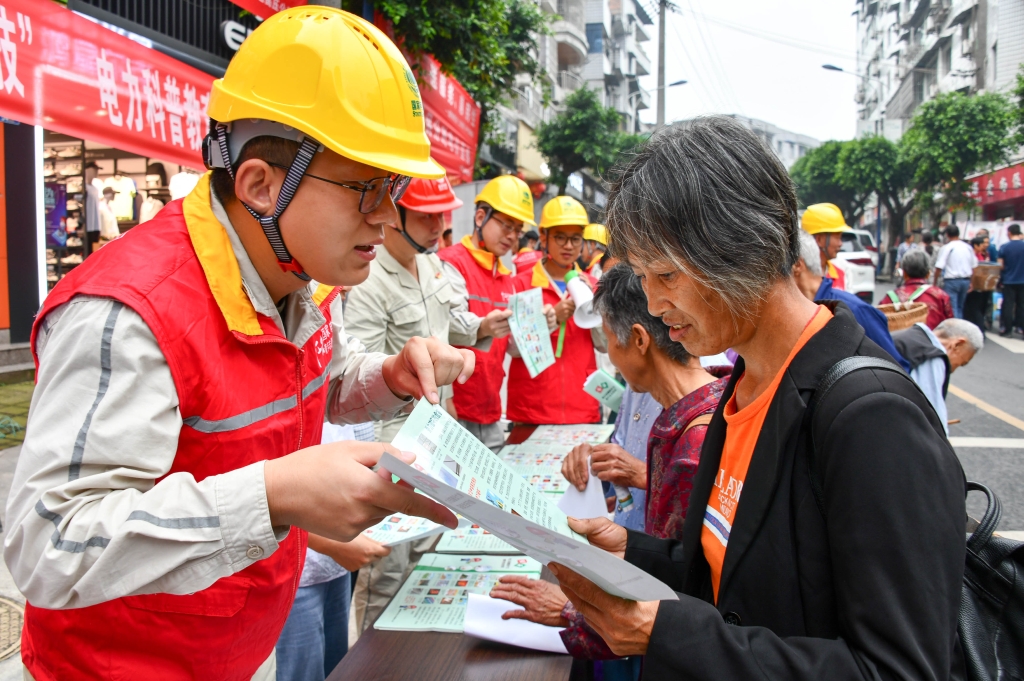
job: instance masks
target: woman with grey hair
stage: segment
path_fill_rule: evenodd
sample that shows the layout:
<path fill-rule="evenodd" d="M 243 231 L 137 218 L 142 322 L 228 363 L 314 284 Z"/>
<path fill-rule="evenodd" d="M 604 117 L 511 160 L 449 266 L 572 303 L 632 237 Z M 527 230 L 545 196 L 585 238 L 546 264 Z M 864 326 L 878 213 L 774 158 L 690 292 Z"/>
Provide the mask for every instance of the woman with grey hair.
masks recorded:
<path fill-rule="evenodd" d="M 802 295 L 790 274 L 798 255 L 796 197 L 785 169 L 757 137 L 729 118 L 711 116 L 658 134 L 624 167 L 609 196 L 608 221 L 612 247 L 642 279 L 650 312 L 669 325 L 671 337 L 693 355 L 713 355 L 732 347 L 740 357 L 706 435 L 680 539 L 662 539 L 620 528 L 603 519 L 569 521 L 593 543 L 624 558 L 675 588 L 679 600 L 632 602 L 609 595 L 562 564 L 550 566 L 566 596 L 616 655 L 645 655 L 643 678 L 721 681 L 766 678 L 781 680 L 958 679 L 965 673 L 956 628 L 965 553 L 965 485 L 962 470 L 932 406 L 902 371 L 865 368 L 840 379 L 809 415 L 807 406 L 827 371 L 839 361 L 856 355 L 886 359 L 841 301 L 819 306 Z"/>

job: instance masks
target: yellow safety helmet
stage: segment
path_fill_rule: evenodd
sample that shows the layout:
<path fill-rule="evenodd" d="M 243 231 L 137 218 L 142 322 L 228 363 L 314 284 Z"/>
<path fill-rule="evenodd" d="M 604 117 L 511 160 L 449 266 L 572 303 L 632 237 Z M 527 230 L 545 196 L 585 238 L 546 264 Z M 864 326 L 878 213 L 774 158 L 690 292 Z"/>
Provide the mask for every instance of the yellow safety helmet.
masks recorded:
<path fill-rule="evenodd" d="M 430 145 L 425 133 L 422 101 L 415 78 L 401 52 L 387 36 L 370 23 L 351 13 L 324 6 L 300 6 L 276 13 L 265 21 L 246 39 L 230 63 L 223 78 L 214 81 L 207 113 L 214 121 L 225 124 L 248 119 L 271 121 L 296 129 L 340 155 L 399 175 L 436 179 L 446 176 L 443 168 L 430 157 Z"/>
<path fill-rule="evenodd" d="M 565 195 L 555 197 L 548 201 L 543 208 L 539 225 L 541 229 L 545 229 L 556 226 L 577 225 L 585 227 L 590 223 L 586 210 L 578 200 Z"/>
<path fill-rule="evenodd" d="M 501 175 L 489 181 L 475 199 L 475 203 L 485 203 L 495 211 L 502 213 L 530 225 L 535 225 L 533 198 L 528 185 L 521 179 L 512 175 Z"/>
<path fill-rule="evenodd" d="M 584 240 L 595 241 L 606 247 L 608 246 L 608 238 L 607 229 L 605 225 L 597 223 L 593 223 L 586 226 L 583 233 Z"/>
<path fill-rule="evenodd" d="M 808 206 L 801 220 L 801 226 L 803 230 L 812 235 L 823 233 L 839 233 L 849 231 L 853 229 L 847 225 L 841 210 L 836 205 L 829 203 L 821 203 Z"/>

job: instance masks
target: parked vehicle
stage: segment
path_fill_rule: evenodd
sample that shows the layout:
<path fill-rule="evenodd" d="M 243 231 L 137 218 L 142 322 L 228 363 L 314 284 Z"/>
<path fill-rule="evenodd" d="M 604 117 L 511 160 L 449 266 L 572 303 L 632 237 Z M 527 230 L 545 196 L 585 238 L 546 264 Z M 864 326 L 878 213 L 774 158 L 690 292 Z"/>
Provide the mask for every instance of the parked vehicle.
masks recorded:
<path fill-rule="evenodd" d="M 845 290 L 861 298 L 867 303 L 872 304 L 875 288 L 875 275 L 878 264 L 878 251 L 872 234 L 868 231 L 857 229 L 842 233 L 843 244 L 833 263 L 837 267 L 843 270 L 845 281 Z"/>

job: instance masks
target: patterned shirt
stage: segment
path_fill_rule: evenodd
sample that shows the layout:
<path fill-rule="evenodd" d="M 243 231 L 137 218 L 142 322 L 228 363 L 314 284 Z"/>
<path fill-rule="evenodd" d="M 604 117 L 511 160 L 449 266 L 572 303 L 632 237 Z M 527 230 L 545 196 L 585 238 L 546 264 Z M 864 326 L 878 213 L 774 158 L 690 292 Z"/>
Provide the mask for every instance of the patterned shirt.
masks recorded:
<path fill-rule="evenodd" d="M 688 394 L 658 416 L 651 430 L 648 446 L 648 485 L 645 518 L 645 532 L 657 537 L 680 539 L 694 479 L 707 426 L 699 424 L 686 432 L 686 426 L 696 417 L 715 412 L 731 373 L 731 367 L 714 367 L 706 369 L 719 379 Z M 560 633 L 568 651 L 573 657 L 596 660 L 604 660 L 617 658 L 598 634 L 586 624 L 583 617 L 569 602 L 563 609 L 562 616 L 569 621 L 568 627 Z"/>

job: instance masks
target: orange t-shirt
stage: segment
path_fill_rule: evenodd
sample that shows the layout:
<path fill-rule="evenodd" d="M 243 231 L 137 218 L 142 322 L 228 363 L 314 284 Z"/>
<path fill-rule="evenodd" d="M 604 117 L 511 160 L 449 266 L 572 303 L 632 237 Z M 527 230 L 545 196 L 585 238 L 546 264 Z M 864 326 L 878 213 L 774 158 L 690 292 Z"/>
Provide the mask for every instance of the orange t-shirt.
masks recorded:
<path fill-rule="evenodd" d="M 705 511 L 701 540 L 704 554 L 710 566 L 714 596 L 717 603 L 722 568 L 732 525 L 754 449 L 768 410 L 784 374 L 794 357 L 814 335 L 826 325 L 833 315 L 826 307 L 819 306 L 818 310 L 807 324 L 783 365 L 767 389 L 752 402 L 737 412 L 735 391 L 725 406 L 723 414 L 727 425 L 727 430 L 720 463 L 720 469 Z"/>

